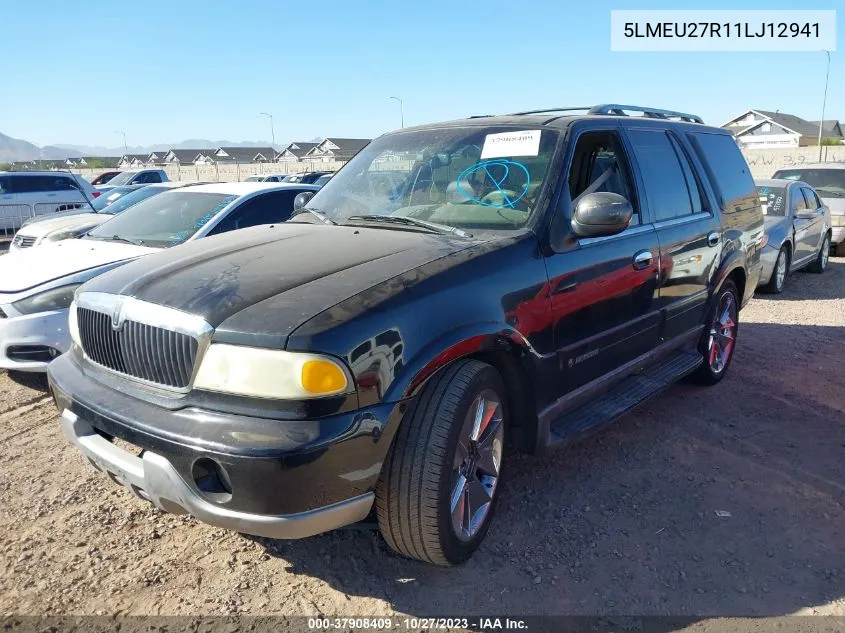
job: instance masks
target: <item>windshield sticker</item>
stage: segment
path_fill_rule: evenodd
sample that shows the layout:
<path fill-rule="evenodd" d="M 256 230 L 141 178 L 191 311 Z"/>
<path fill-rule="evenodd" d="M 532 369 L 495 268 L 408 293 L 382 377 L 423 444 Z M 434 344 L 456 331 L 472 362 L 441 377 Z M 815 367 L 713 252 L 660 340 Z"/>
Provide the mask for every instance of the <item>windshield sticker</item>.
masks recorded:
<path fill-rule="evenodd" d="M 529 188 L 530 182 L 530 173 L 523 163 L 504 159 L 495 159 L 480 162 L 465 169 L 457 178 L 456 185 L 458 192 L 472 202 L 485 206 L 503 208 L 511 208 L 525 196 Z M 503 186 L 507 181 L 507 187 Z"/>
<path fill-rule="evenodd" d="M 510 132 L 487 135 L 480 155 L 480 159 L 521 156 L 538 156 L 541 133 L 540 129 L 525 131 Z"/>

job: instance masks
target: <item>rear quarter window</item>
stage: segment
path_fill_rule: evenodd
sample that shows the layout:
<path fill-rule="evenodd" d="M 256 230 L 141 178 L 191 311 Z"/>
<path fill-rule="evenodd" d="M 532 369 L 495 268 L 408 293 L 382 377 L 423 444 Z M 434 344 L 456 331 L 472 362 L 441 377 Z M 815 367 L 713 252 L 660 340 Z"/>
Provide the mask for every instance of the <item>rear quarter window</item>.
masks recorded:
<path fill-rule="evenodd" d="M 727 215 L 757 210 L 762 213 L 753 179 L 747 164 L 736 143 L 730 135 L 702 132 L 689 132 L 688 135 L 697 154 L 704 165 L 709 179 L 718 197 L 723 214 Z"/>

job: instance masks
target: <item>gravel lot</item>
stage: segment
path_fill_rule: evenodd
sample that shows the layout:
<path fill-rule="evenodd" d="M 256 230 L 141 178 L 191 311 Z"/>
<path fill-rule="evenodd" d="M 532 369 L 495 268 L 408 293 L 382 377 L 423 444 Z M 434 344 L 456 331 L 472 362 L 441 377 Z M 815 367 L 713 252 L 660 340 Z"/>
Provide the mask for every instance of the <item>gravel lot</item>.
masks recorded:
<path fill-rule="evenodd" d="M 520 457 L 512 460 L 497 518 L 482 549 L 463 568 L 439 569 L 405 560 L 391 554 L 373 529 L 349 529 L 302 541 L 284 542 L 242 536 L 156 512 L 88 466 L 61 436 L 54 408 L 38 379 L 0 374 L 0 614 L 310 614 L 357 615 L 450 613 L 571 614 L 777 615 L 794 613 L 845 614 L 845 258 L 836 258 L 825 275 L 795 274 L 779 298 L 760 296 L 742 313 L 738 350 L 727 380 L 713 389 L 679 385 L 625 417 L 614 428 L 575 447 L 542 458 Z"/>

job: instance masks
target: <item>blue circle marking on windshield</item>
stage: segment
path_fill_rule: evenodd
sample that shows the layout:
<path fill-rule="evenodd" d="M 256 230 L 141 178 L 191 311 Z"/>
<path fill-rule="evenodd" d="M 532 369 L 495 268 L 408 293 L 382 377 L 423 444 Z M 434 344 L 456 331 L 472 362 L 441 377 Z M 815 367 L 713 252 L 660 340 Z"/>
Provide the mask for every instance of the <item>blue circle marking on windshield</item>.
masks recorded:
<path fill-rule="evenodd" d="M 530 174 L 527 168 L 521 163 L 507 159 L 492 159 L 477 163 L 468 167 L 461 172 L 456 181 L 456 186 L 461 195 L 474 202 L 484 206 L 506 208 L 511 208 L 525 196 L 529 188 L 530 182 Z M 502 198 L 501 202 L 486 201 L 476 196 L 469 184 L 469 179 L 479 173 L 483 171 L 482 179 L 491 181 Z M 518 195 L 514 197 L 509 196 L 515 192 L 503 188 L 503 183 L 507 181 L 512 169 L 521 171 L 524 175 L 524 183 Z M 502 172 L 497 178 L 491 170 L 498 172 L 501 168 Z"/>

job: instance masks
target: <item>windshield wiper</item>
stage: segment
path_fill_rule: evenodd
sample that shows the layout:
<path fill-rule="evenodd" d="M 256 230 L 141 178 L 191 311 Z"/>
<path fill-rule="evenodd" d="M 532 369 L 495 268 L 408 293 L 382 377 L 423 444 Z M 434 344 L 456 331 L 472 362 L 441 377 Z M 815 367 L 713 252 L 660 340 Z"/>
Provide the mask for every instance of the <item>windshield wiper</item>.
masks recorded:
<path fill-rule="evenodd" d="M 471 234 L 461 229 L 404 216 L 364 215 L 347 217 L 347 222 L 354 220 L 368 222 L 379 222 L 421 227 L 438 234 L 449 234 L 464 238 L 472 238 Z"/>
<path fill-rule="evenodd" d="M 112 237 L 98 238 L 104 241 L 109 241 L 125 243 L 134 245 L 139 246 L 143 245 L 143 240 L 134 240 L 122 237 L 118 235 L 113 235 Z"/>
<path fill-rule="evenodd" d="M 307 212 L 311 214 L 323 223 L 330 225 L 336 225 L 337 223 L 320 211 L 316 209 L 309 207 L 303 207 L 298 210 Z M 299 214 L 298 212 L 297 214 L 291 217 L 289 221 L 293 221 Z"/>

